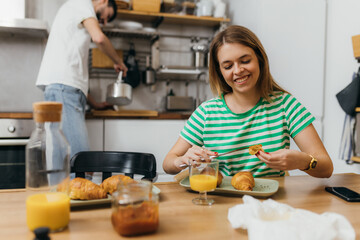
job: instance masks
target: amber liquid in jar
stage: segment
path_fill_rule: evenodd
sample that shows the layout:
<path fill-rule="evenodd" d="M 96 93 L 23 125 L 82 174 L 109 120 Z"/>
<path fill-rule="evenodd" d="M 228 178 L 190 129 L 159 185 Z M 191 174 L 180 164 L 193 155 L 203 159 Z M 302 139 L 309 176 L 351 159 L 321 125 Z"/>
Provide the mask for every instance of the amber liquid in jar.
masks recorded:
<path fill-rule="evenodd" d="M 112 214 L 111 220 L 115 230 L 121 235 L 126 236 L 131 236 L 144 234 L 151 233 L 155 232 L 158 228 L 159 222 L 159 218 L 158 203 L 151 201 L 145 201 L 140 204 L 136 205 L 119 206 Z"/>

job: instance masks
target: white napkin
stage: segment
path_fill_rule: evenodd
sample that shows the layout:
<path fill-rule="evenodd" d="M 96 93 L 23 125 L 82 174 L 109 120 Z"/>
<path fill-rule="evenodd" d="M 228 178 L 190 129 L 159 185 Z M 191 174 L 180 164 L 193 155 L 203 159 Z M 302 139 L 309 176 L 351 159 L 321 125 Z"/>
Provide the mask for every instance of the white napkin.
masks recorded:
<path fill-rule="evenodd" d="M 293 208 L 286 204 L 279 203 L 271 199 L 266 200 L 262 202 L 246 194 L 243 198 L 244 203 L 235 206 L 229 209 L 228 214 L 228 218 L 233 228 L 240 228 L 248 230 L 248 236 L 249 240 L 261 240 L 265 239 L 270 240 L 280 240 L 284 239 L 301 240 L 355 240 L 355 231 L 349 221 L 342 215 L 330 212 L 326 212 L 320 215 L 306 210 Z"/>

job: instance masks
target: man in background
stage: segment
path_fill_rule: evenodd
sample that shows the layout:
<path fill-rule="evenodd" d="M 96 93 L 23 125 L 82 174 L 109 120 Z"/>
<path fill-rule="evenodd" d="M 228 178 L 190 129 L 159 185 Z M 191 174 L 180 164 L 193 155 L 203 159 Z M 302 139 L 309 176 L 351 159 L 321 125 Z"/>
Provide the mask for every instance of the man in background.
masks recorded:
<path fill-rule="evenodd" d="M 115 19 L 117 8 L 114 0 L 69 0 L 61 6 L 55 17 L 40 68 L 37 80 L 36 85 L 44 90 L 45 101 L 54 101 L 63 103 L 62 124 L 63 132 L 71 147 L 71 157 L 78 152 L 89 150 L 89 144 L 87 130 L 85 122 L 85 109 L 87 101 L 94 109 L 101 109 L 108 106 L 106 102 L 100 103 L 95 102 L 88 94 L 88 59 L 90 44 L 91 41 L 95 43 L 99 49 L 109 57 L 114 62 L 114 69 L 118 72 L 122 70 L 125 77 L 127 69 L 122 59 L 117 54 L 109 39 L 105 36 L 100 27 L 99 23 L 105 24 Z"/>

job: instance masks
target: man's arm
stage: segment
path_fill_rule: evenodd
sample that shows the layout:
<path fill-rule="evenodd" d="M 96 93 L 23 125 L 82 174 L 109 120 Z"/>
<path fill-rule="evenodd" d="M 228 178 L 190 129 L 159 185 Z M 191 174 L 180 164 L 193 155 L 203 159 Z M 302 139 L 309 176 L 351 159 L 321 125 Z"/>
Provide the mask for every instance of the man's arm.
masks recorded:
<path fill-rule="evenodd" d="M 97 19 L 93 18 L 88 18 L 83 21 L 83 24 L 86 29 L 89 33 L 92 39 L 92 40 L 102 52 L 106 54 L 114 63 L 114 68 L 117 72 L 121 70 L 124 71 L 124 76 L 126 76 L 127 68 L 124 63 L 123 60 L 118 55 L 116 51 L 110 41 L 102 31 L 100 27 Z"/>

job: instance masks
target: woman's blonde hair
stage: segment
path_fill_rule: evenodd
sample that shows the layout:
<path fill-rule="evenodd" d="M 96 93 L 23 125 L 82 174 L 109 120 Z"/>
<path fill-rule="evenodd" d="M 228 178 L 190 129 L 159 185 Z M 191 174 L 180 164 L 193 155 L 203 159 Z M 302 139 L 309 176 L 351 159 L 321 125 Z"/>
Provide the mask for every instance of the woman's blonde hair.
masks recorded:
<path fill-rule="evenodd" d="M 261 97 L 265 98 L 266 100 L 270 101 L 269 95 L 276 91 L 287 92 L 276 83 L 270 73 L 268 58 L 266 53 L 260 41 L 255 34 L 245 27 L 233 25 L 228 27 L 224 30 L 216 35 L 212 41 L 210 48 L 209 75 L 210 86 L 213 94 L 220 97 L 224 94 L 232 92 L 232 88 L 227 84 L 222 75 L 217 55 L 219 50 L 224 44 L 231 43 L 238 43 L 251 48 L 255 53 L 259 63 L 260 73 L 259 78 L 257 84 Z"/>

